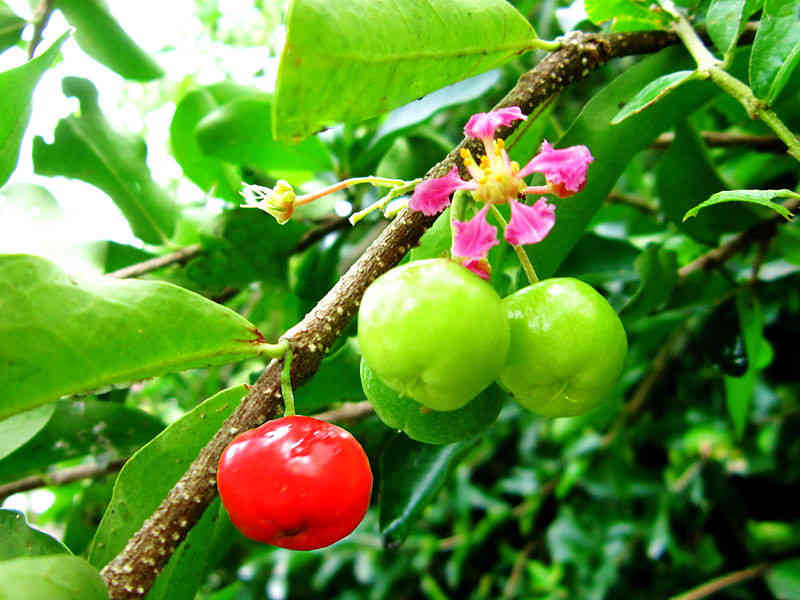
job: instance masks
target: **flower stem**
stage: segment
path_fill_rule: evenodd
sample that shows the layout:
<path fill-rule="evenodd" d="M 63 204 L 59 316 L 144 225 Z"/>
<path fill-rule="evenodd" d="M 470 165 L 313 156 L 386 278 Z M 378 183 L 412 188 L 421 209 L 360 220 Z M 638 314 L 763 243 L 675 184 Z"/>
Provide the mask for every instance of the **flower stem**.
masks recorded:
<path fill-rule="evenodd" d="M 385 182 L 399 181 L 399 183 L 373 184 L 374 185 L 394 185 L 394 187 L 384 196 L 374 203 L 357 212 L 352 214 L 349 218 L 351 225 L 355 225 L 367 215 L 376 210 L 382 210 L 388 205 L 390 201 L 413 190 L 423 179 L 419 178 L 411 181 L 384 179 Z M 367 178 L 359 178 L 362 179 L 369 179 Z"/>
<path fill-rule="evenodd" d="M 394 187 L 407 185 L 406 180 L 384 178 L 375 176 L 366 176 L 362 177 L 355 177 L 340 181 L 321 190 L 297 197 L 295 204 L 299 206 L 305 205 L 329 194 L 357 184 L 368 183 L 374 186 L 387 187 Z"/>
<path fill-rule="evenodd" d="M 531 262 L 524 249 L 519 245 L 511 244 L 523 269 L 530 283 L 534 284 L 539 282 L 539 279 Z M 492 213 L 504 229 L 507 227 L 507 223 L 504 218 L 501 212 L 497 209 L 495 205 L 491 205 L 491 209 Z"/>
<path fill-rule="evenodd" d="M 291 380 L 291 372 L 292 352 L 291 345 L 288 343 L 283 360 L 283 365 L 281 373 L 281 388 L 284 405 L 284 416 L 291 416 L 295 415 L 295 407 L 294 398 Z"/>

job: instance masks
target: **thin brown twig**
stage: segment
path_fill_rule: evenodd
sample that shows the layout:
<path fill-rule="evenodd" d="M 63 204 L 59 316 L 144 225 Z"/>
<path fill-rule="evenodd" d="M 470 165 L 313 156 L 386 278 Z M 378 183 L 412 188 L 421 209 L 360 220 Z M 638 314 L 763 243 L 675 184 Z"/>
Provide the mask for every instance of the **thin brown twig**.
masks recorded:
<path fill-rule="evenodd" d="M 116 270 L 107 274 L 107 276 L 121 279 L 128 278 L 137 277 L 142 275 L 172 264 L 181 263 L 185 262 L 191 258 L 204 252 L 203 246 L 198 243 L 180 249 L 174 252 L 160 256 Z"/>
<path fill-rule="evenodd" d="M 701 136 L 708 147 L 734 147 L 745 146 L 758 151 L 782 154 L 787 151 L 787 147 L 777 136 L 770 135 L 737 134 L 724 132 L 702 131 Z M 673 143 L 675 136 L 671 131 L 660 135 L 651 144 L 651 148 L 663 149 L 667 148 Z"/>
<path fill-rule="evenodd" d="M 733 585 L 761 576 L 767 572 L 771 566 L 767 563 L 761 563 L 711 580 L 708 582 L 681 594 L 671 597 L 670 600 L 699 600 Z"/>
<path fill-rule="evenodd" d="M 43 0 L 37 9 L 34 18 L 34 29 L 28 51 L 28 59 L 33 58 L 36 50 L 43 38 L 43 33 L 48 23 L 54 9 L 55 0 Z"/>
<path fill-rule="evenodd" d="M 646 214 L 655 214 L 658 212 L 659 208 L 657 203 L 642 197 L 623 194 L 613 190 L 607 197 L 607 201 L 612 204 L 619 204 L 631 206 Z"/>

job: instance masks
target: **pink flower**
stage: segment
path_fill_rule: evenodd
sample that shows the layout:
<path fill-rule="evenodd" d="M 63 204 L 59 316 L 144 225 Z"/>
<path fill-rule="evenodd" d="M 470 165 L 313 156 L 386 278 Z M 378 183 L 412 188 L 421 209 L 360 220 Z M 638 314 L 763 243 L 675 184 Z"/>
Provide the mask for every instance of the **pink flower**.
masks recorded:
<path fill-rule="evenodd" d="M 474 189 L 478 186 L 473 182 L 466 182 L 460 179 L 457 168 L 453 167 L 449 173 L 442 177 L 423 181 L 415 188 L 409 204 L 410 208 L 429 216 L 437 214 L 446 208 L 450 202 L 450 196 L 454 191 L 464 189 Z"/>
<path fill-rule="evenodd" d="M 539 152 L 519 173 L 519 177 L 524 177 L 534 172 L 540 172 L 544 174 L 549 185 L 552 193 L 562 198 L 568 197 L 582 190 L 585 185 L 588 166 L 594 159 L 587 147 L 583 145 L 574 146 L 556 150 L 544 139 Z"/>
<path fill-rule="evenodd" d="M 485 205 L 473 218 L 466 222 L 454 221 L 454 226 L 452 252 L 453 256 L 471 259 L 486 259 L 489 249 L 498 244 L 496 227 L 489 225 L 485 218 L 490 205 Z"/>
<path fill-rule="evenodd" d="M 460 264 L 483 279 L 489 280 L 490 276 L 490 266 L 487 259 L 463 259 Z"/>
<path fill-rule="evenodd" d="M 555 221 L 555 206 L 547 203 L 544 198 L 540 198 L 532 207 L 510 199 L 511 213 L 511 218 L 504 234 L 505 240 L 514 245 L 538 243 L 545 238 L 554 225 Z"/>
<path fill-rule="evenodd" d="M 527 119 L 518 106 L 512 106 L 485 113 L 477 113 L 471 117 L 464 128 L 465 136 L 477 138 L 484 140 L 489 139 L 493 139 L 495 131 L 501 126 L 506 126 L 520 119 L 524 120 Z"/>

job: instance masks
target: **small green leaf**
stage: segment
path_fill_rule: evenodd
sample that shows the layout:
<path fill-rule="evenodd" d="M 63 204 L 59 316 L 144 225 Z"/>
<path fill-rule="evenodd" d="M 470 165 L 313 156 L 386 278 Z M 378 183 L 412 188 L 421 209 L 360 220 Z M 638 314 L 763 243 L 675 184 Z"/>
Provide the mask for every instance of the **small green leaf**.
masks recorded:
<path fill-rule="evenodd" d="M 667 303 L 678 280 L 677 259 L 675 252 L 665 250 L 656 245 L 650 245 L 635 259 L 635 266 L 640 275 L 640 285 L 634 294 L 622 310 L 626 317 L 635 317 L 647 315 Z"/>
<path fill-rule="evenodd" d="M 750 84 L 756 96 L 766 100 L 768 104 L 772 104 L 783 89 L 800 60 L 800 18 L 797 13 L 797 0 L 765 0 L 759 27 L 753 45 L 749 68 Z"/>
<path fill-rule="evenodd" d="M 199 146 L 205 154 L 233 164 L 250 166 L 269 172 L 294 170 L 309 171 L 323 171 L 332 168 L 331 159 L 325 147 L 318 138 L 310 138 L 298 144 L 276 143 L 272 138 L 272 95 L 261 93 L 233 99 L 206 116 L 198 123 L 195 132 Z"/>
<path fill-rule="evenodd" d="M 713 0 L 706 14 L 707 29 L 709 34 L 718 50 L 724 55 L 728 54 L 734 46 L 746 23 L 744 15 L 746 0 Z"/>
<path fill-rule="evenodd" d="M 789 221 L 793 215 L 787 208 L 780 204 L 773 202 L 772 199 L 777 198 L 800 198 L 800 195 L 787 189 L 780 190 L 733 190 L 718 192 L 705 201 L 695 206 L 686 212 L 682 220 L 685 221 L 691 217 L 695 217 L 700 210 L 708 206 L 728 202 L 748 202 L 765 206 L 773 210 Z"/>
<path fill-rule="evenodd" d="M 659 8 L 657 4 L 642 0 L 585 0 L 585 11 L 594 24 L 599 24 L 615 19 L 614 29 L 629 31 L 640 29 L 666 29 L 672 19 L 668 14 Z"/>
<path fill-rule="evenodd" d="M 55 400 L 61 396 L 91 391 L 115 383 L 125 383 L 183 369 L 227 363 L 259 355 L 263 338 L 253 325 L 233 311 L 182 288 L 162 282 L 95 278 L 80 281 L 69 276 L 45 259 L 26 255 L 0 255 L 0 366 L 0 418 Z"/>
<path fill-rule="evenodd" d="M 49 421 L 55 409 L 55 405 L 43 405 L 0 421 L 0 461 L 34 437 Z"/>
<path fill-rule="evenodd" d="M 771 591 L 778 600 L 800 600 L 800 558 L 792 558 L 780 562 L 769 569 L 765 577 L 767 585 Z"/>
<path fill-rule="evenodd" d="M 238 405 L 248 391 L 243 385 L 220 392 L 209 398 L 179 419 L 136 453 L 125 465 L 117 478 L 111 502 L 98 528 L 89 550 L 89 561 L 99 568 L 114 558 L 145 520 L 158 506 L 204 446 Z"/>
<path fill-rule="evenodd" d="M 162 77 L 164 73 L 157 63 L 129 37 L 114 18 L 103 0 L 56 0 L 55 5 L 63 13 L 70 25 L 76 28 L 75 38 L 82 50 L 95 59 L 125 78 L 130 80 L 147 81 Z"/>
<path fill-rule="evenodd" d="M 339 122 L 356 122 L 378 115 L 447 85 L 489 70 L 529 49 L 536 34 L 526 19 L 505 0 L 397 0 L 393 2 L 376 2 L 372 0 L 295 0 L 288 16 L 288 34 L 279 69 L 273 123 L 276 140 L 290 140 L 302 138 L 326 126 Z"/>
<path fill-rule="evenodd" d="M 34 139 L 33 150 L 34 171 L 38 174 L 51 176 L 58 175 L 80 179 L 105 191 L 118 206 L 129 222 L 135 235 L 147 243 L 164 244 L 174 232 L 177 212 L 176 204 L 153 180 L 146 162 L 146 146 L 142 138 L 134 135 L 116 133 L 110 126 L 99 107 L 97 90 L 89 80 L 67 76 L 61 84 L 65 95 L 78 98 L 80 102 L 80 113 L 61 120 L 57 126 L 53 143 L 48 145 L 40 135 Z"/>
<path fill-rule="evenodd" d="M 390 542 L 401 542 L 412 530 L 415 522 L 445 484 L 453 470 L 473 445 L 474 439 L 443 446 L 430 445 L 412 441 L 403 434 L 397 434 L 386 446 L 381 458 L 380 503 L 380 530 Z"/>
<path fill-rule="evenodd" d="M 617 125 L 629 117 L 642 111 L 660 100 L 672 91 L 691 79 L 695 78 L 696 71 L 692 70 L 684 70 L 659 77 L 648 84 L 611 119 L 611 125 Z"/>
<path fill-rule="evenodd" d="M 0 1 L 0 52 L 1 52 L 16 44 L 20 39 L 22 31 L 28 23 L 12 11 L 5 2 Z"/>
<path fill-rule="evenodd" d="M 0 546 L 0 562 L 21 557 L 41 556 L 65 553 L 69 552 L 67 548 L 51 536 L 28 525 L 23 514 L 17 511 L 0 509 L 0 538 L 3 542 Z M 0 589 L 0 597 L 3 597 L 1 587 Z"/>
<path fill-rule="evenodd" d="M 83 559 L 74 556 L 54 555 L 34 558 L 21 558 L 0 562 L 0 597 L 5 600 L 107 600 L 108 596 L 104 582 L 97 571 Z"/>
<path fill-rule="evenodd" d="M 0 88 L 4 92 L 0 97 L 0 186 L 6 182 L 16 167 L 19 154 L 19 146 L 30 118 L 32 94 L 42 74 L 51 66 L 68 34 L 64 34 L 44 53 L 19 67 L 0 73 Z"/>

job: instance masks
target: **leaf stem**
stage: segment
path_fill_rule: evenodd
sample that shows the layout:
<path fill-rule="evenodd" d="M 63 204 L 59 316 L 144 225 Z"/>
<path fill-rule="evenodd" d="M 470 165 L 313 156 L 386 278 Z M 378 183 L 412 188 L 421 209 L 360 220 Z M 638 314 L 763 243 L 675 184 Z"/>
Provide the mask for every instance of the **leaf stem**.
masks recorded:
<path fill-rule="evenodd" d="M 287 340 L 285 352 L 283 359 L 283 366 L 281 372 L 281 389 L 284 406 L 284 417 L 295 415 L 295 405 L 291 377 L 292 349 Z"/>
<path fill-rule="evenodd" d="M 535 49 L 544 50 L 550 52 L 559 50 L 562 46 L 561 42 L 557 40 L 544 40 L 536 38 L 531 40 L 530 47 L 531 50 Z"/>
<path fill-rule="evenodd" d="M 511 244 L 526 275 L 530 283 L 534 284 L 539 282 L 539 279 L 531 262 L 524 249 L 518 245 Z M 492 213 L 504 229 L 507 227 L 507 223 L 502 215 L 495 205 L 491 205 L 491 209 Z"/>

